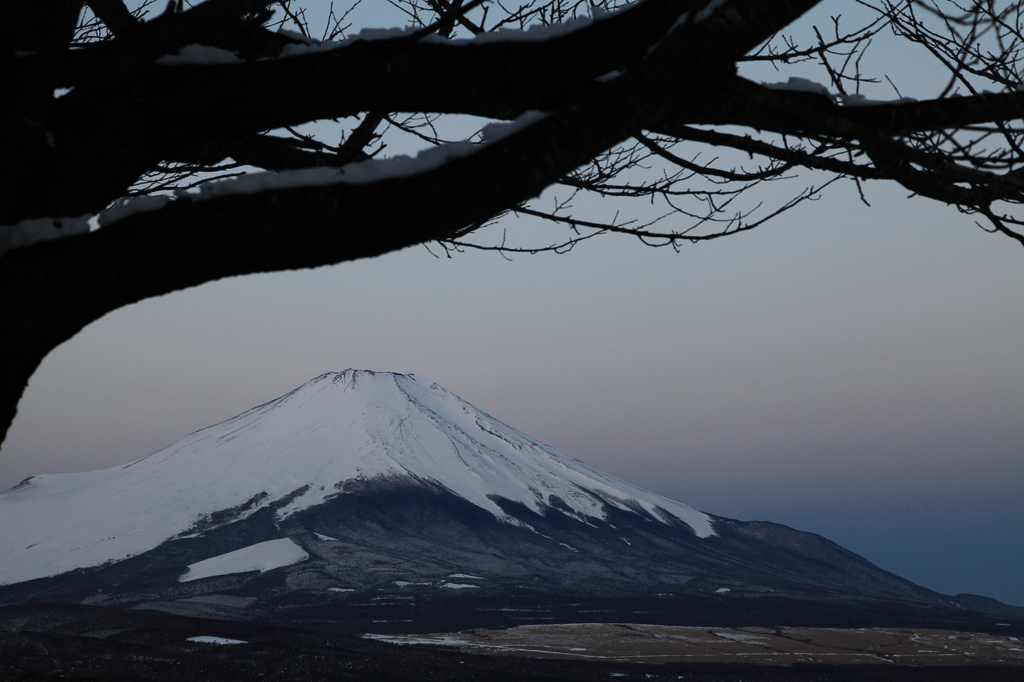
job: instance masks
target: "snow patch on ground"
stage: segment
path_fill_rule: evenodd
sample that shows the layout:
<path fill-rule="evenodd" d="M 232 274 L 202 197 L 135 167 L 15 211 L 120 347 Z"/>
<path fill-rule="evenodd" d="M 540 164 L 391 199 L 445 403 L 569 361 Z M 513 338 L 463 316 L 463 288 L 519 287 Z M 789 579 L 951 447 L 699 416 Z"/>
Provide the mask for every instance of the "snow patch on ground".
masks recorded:
<path fill-rule="evenodd" d="M 759 644 L 770 639 L 766 636 L 732 632 L 720 632 L 716 631 L 711 634 L 736 642 L 752 644 Z"/>
<path fill-rule="evenodd" d="M 211 636 L 197 636 L 188 638 L 187 641 L 193 642 L 213 644 L 224 645 L 244 644 L 248 642 L 245 641 Z"/>
<path fill-rule="evenodd" d="M 445 583 L 439 586 L 443 588 L 454 589 L 479 589 L 478 585 L 471 584 L 457 583 Z"/>
<path fill-rule="evenodd" d="M 178 579 L 181 583 L 216 576 L 247 572 L 257 570 L 262 572 L 294 564 L 308 559 L 309 555 L 289 538 L 285 538 L 256 544 L 231 552 L 204 560 L 188 566 L 189 571 Z"/>
<path fill-rule="evenodd" d="M 431 635 L 427 637 L 417 638 L 415 636 L 401 635 L 393 635 L 370 633 L 358 635 L 362 638 L 402 645 L 408 645 L 423 644 L 457 646 L 465 644 L 464 638 L 456 634 L 450 636 L 440 635 Z M 376 622 L 389 622 L 387 621 L 373 621 Z"/>

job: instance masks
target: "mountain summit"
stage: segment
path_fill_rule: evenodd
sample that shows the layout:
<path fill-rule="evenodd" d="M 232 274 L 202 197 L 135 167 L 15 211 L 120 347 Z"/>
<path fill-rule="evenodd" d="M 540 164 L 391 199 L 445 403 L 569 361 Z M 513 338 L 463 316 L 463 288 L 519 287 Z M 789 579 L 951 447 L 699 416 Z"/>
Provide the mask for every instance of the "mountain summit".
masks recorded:
<path fill-rule="evenodd" d="M 860 614 L 924 609 L 930 616 L 958 609 L 1020 617 L 1012 607 L 939 595 L 884 571 L 824 538 L 767 522 L 743 522 L 708 515 L 615 478 L 567 456 L 506 425 L 432 383 L 414 376 L 351 369 L 319 376 L 282 397 L 190 435 L 171 446 L 126 465 L 97 472 L 35 476 L 0 494 L 0 604 L 30 601 L 82 602 L 234 619 L 275 620 L 344 628 L 430 630 L 441 612 L 459 627 L 596 618 L 623 608 L 665 621 L 689 613 L 706 620 L 706 613 L 767 614 L 827 609 Z"/>

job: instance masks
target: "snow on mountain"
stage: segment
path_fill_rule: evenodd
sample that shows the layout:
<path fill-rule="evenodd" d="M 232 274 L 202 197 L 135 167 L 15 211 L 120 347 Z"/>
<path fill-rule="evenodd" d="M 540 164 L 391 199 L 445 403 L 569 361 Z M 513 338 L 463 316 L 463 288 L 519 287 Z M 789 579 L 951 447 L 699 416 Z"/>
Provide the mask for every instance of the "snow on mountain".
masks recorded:
<path fill-rule="evenodd" d="M 252 545 L 189 565 L 187 573 L 179 578 L 180 583 L 216 576 L 248 572 L 258 570 L 262 572 L 291 565 L 308 559 L 309 555 L 290 538 L 281 538 Z"/>
<path fill-rule="evenodd" d="M 0 584 L 8 584 L 119 560 L 148 551 L 168 539 L 246 517 L 266 505 L 276 504 L 278 520 L 346 492 L 346 482 L 406 477 L 445 488 L 511 524 L 524 525 L 505 514 L 493 498 L 500 497 L 539 511 L 552 507 L 581 518 L 604 518 L 606 505 L 646 514 L 664 523 L 683 521 L 702 539 L 714 535 L 710 517 L 687 506 L 629 484 L 552 449 L 489 416 L 436 385 L 412 375 L 351 370 L 321 375 L 282 397 L 190 435 L 171 446 L 129 464 L 96 472 L 34 476 L 0 495 Z"/>

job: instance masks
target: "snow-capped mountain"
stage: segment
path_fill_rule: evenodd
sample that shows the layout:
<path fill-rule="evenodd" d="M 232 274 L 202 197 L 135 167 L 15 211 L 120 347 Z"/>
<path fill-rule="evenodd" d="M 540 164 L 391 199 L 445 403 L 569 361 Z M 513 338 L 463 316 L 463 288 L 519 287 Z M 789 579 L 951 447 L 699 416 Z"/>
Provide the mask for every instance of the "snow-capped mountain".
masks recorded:
<path fill-rule="evenodd" d="M 639 488 L 571 458 L 507 426 L 440 387 L 411 375 L 351 370 L 324 374 L 282 397 L 186 437 L 174 445 L 125 465 L 96 472 L 34 476 L 0 495 L 0 584 L 19 582 L 120 560 L 145 552 L 174 537 L 244 519 L 260 509 L 274 505 L 277 522 L 369 482 L 410 480 L 441 487 L 491 513 L 499 522 L 525 525 L 503 511 L 494 498 L 517 502 L 541 514 L 552 506 L 579 519 L 605 519 L 607 507 L 639 511 L 662 523 L 686 523 L 699 538 L 714 535 L 710 517 L 677 502 Z"/>
<path fill-rule="evenodd" d="M 495 419 L 443 389 L 416 376 L 351 370 L 323 375 L 277 399 L 198 432 L 135 462 L 102 471 L 32 477 L 0 495 L 0 601 L 77 601 L 232 618 L 373 624 L 383 608 L 403 623 L 414 623 L 413 612 L 436 613 L 451 595 L 474 595 L 475 611 L 516 612 L 525 594 L 592 599 L 654 598 L 730 600 L 780 598 L 818 604 L 862 604 L 866 601 L 997 611 L 1001 606 L 965 606 L 886 572 L 821 537 L 766 522 L 741 522 L 712 516 L 627 483 L 558 452 Z"/>

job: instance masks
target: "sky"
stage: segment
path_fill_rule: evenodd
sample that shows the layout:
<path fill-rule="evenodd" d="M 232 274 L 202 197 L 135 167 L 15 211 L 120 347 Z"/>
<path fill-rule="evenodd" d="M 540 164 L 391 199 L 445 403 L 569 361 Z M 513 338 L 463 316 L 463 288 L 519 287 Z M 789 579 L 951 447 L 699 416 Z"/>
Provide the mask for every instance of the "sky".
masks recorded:
<path fill-rule="evenodd" d="M 105 316 L 53 351 L 34 375 L 0 455 L 0 490 L 34 474 L 99 469 L 137 459 L 194 431 L 266 402 L 327 371 L 355 368 L 415 373 L 439 384 L 513 427 L 607 472 L 707 512 L 731 518 L 768 520 L 823 535 L 894 573 L 942 593 L 976 593 L 1024 606 L 1024 249 L 1007 238 L 985 234 L 969 217 L 886 184 L 870 184 L 865 207 L 851 187 L 838 186 L 754 232 L 710 243 L 655 250 L 622 236 L 593 239 L 564 255 L 511 256 L 469 251 L 447 259 L 418 246 L 383 257 L 313 270 L 233 278 L 134 304 Z"/>

